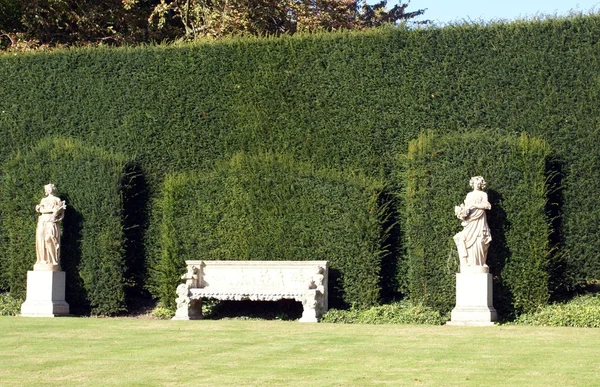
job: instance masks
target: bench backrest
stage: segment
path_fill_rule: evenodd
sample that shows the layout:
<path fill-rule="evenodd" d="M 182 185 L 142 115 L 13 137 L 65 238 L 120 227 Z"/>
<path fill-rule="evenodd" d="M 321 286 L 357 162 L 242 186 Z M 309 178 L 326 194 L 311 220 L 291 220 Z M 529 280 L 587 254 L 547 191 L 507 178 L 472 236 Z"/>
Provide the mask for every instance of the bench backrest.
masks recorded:
<path fill-rule="evenodd" d="M 273 293 L 283 293 L 303 295 L 311 288 L 311 281 L 315 281 L 315 276 L 319 276 L 326 293 L 327 289 L 328 265 L 327 261 L 224 261 L 186 260 L 188 272 L 193 272 L 197 275 L 191 288 L 200 288 L 216 292 L 227 292 L 260 293 L 266 294 Z"/>

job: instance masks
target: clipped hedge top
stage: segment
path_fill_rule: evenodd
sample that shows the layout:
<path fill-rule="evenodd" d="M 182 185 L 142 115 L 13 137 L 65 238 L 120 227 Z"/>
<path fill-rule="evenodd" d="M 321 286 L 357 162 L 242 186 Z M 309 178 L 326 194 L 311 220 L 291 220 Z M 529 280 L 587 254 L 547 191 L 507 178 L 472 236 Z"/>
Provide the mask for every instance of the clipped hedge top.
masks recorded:
<path fill-rule="evenodd" d="M 337 171 L 318 170 L 308 164 L 296 162 L 288 156 L 269 154 L 250 156 L 238 154 L 228 163 L 219 163 L 213 170 L 170 175 L 166 179 L 161 200 L 162 220 L 160 229 L 161 259 L 154 267 L 160 275 L 155 278 L 156 290 L 167 303 L 173 299 L 173 292 L 185 267 L 184 261 L 190 259 L 235 260 L 327 260 L 332 270 L 339 272 L 331 287 L 341 289 L 345 302 L 372 306 L 379 300 L 381 288 L 380 280 L 381 260 L 386 253 L 382 242 L 387 237 L 383 224 L 386 208 L 380 197 L 383 187 L 381 182 L 359 175 L 345 175 Z"/>
<path fill-rule="evenodd" d="M 600 159 L 594 156 L 600 148 L 600 50 L 600 15 L 480 26 L 468 25 L 418 30 L 386 29 L 357 33 L 345 33 L 262 39 L 238 39 L 217 43 L 111 49 L 80 49 L 0 58 L 0 162 L 13 151 L 26 148 L 47 136 L 73 137 L 93 147 L 108 149 L 140 163 L 151 197 L 157 197 L 165 177 L 170 173 L 205 169 L 242 151 L 253 155 L 263 152 L 284 153 L 319 167 L 360 172 L 379 179 L 388 179 L 394 167 L 394 159 L 423 129 L 436 129 L 444 134 L 461 133 L 473 128 L 504 135 L 524 132 L 549 142 L 562 179 L 561 236 L 569 267 L 579 268 L 570 274 L 575 280 L 600 277 L 600 207 L 592 200 L 600 190 Z"/>
<path fill-rule="evenodd" d="M 0 258 L 1 273 L 0 288 L 9 289 L 13 295 L 25 295 L 26 275 L 35 262 L 35 238 L 36 216 L 33 208 L 43 195 L 43 186 L 51 182 L 57 186 L 57 195 L 67 202 L 64 220 L 61 225 L 61 269 L 67 273 L 66 296 L 72 310 L 91 306 L 93 313 L 110 314 L 124 310 L 125 262 L 124 249 L 123 214 L 123 191 L 128 181 L 126 169 L 127 161 L 125 156 L 95 147 L 91 147 L 71 138 L 46 138 L 29 149 L 15 152 L 12 158 L 3 164 L 0 188 L 0 236 L 0 245 L 5 253 Z"/>
<path fill-rule="evenodd" d="M 545 211 L 548 205 L 546 167 L 551 150 L 546 142 L 523 134 L 519 137 L 513 136 L 490 135 L 484 131 L 473 131 L 469 133 L 441 136 L 430 132 L 424 133 L 409 144 L 408 154 L 402 158 L 397 177 L 406 186 L 399 195 L 404 205 L 403 246 L 406 250 L 406 285 L 411 298 L 448 312 L 455 304 L 455 276 L 459 265 L 456 247 L 452 237 L 462 228 L 452 209 L 462 202 L 467 192 L 470 177 L 482 175 L 486 180 L 488 197 L 492 207 L 486 214 L 492 238 L 487 259 L 490 271 L 495 277 L 494 306 L 506 315 L 515 312 L 530 311 L 547 302 L 550 293 L 548 289 L 550 257 L 549 236 L 550 222 Z"/>

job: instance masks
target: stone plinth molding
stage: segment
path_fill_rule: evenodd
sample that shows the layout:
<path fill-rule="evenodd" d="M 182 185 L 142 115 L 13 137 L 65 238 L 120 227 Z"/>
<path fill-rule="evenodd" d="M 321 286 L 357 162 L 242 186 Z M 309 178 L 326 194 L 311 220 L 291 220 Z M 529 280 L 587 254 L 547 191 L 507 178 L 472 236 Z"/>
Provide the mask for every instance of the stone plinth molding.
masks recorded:
<path fill-rule="evenodd" d="M 492 275 L 484 272 L 477 272 L 476 270 L 456 274 L 456 305 L 451 314 L 451 320 L 447 325 L 482 326 L 491 325 L 497 320 L 497 313 L 493 305 Z"/>
<path fill-rule="evenodd" d="M 69 306 L 65 299 L 65 283 L 66 277 L 65 272 L 45 270 L 46 271 L 28 271 L 27 276 L 27 291 L 26 300 L 21 307 L 21 316 L 28 317 L 56 317 L 69 315 Z"/>

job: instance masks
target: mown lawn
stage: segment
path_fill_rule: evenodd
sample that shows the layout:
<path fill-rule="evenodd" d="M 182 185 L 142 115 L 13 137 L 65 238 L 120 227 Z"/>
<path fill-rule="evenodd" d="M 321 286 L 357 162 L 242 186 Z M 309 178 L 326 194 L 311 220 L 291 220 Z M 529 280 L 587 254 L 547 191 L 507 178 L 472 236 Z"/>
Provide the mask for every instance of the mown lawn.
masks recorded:
<path fill-rule="evenodd" d="M 126 318 L 42 318 L 0 317 L 0 386 L 21 385 L 251 385 L 354 386 L 385 384 L 391 385 L 532 386 L 591 386 L 600 384 L 600 331 L 595 329 L 523 327 L 511 326 L 477 327 L 306 324 L 295 322 L 226 320 L 214 321 L 168 321 Z"/>

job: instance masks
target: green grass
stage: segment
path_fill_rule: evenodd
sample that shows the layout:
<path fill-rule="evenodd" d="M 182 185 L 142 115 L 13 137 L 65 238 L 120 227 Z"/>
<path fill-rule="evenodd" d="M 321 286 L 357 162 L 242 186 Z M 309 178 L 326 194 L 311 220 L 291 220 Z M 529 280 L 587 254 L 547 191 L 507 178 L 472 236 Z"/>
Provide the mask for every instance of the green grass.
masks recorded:
<path fill-rule="evenodd" d="M 140 319 L 112 319 L 78 318 L 38 319 L 0 316 L 0 385 L 193 385 L 282 385 L 333 386 L 387 384 L 396 385 L 548 385 L 583 386 L 596 385 L 600 379 L 600 331 L 594 329 L 505 326 L 483 327 L 304 324 L 296 322 L 223 320 L 217 321 L 171 321 Z"/>

